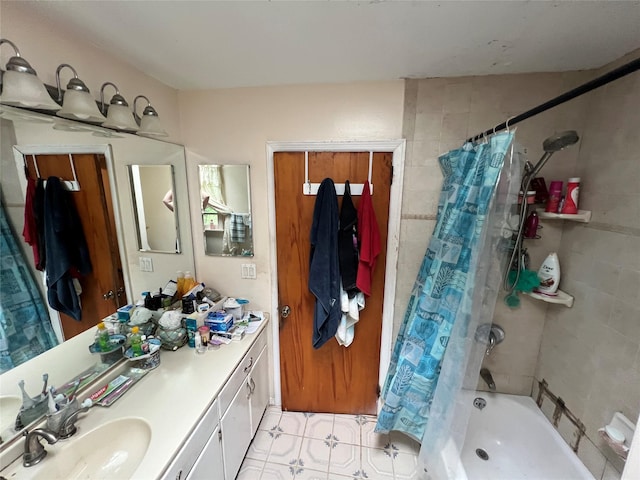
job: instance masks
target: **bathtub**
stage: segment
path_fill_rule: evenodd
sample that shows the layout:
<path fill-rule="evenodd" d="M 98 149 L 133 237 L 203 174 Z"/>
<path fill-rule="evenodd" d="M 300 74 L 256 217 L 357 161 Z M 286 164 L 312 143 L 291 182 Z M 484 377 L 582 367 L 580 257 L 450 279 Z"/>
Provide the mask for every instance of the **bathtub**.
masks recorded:
<path fill-rule="evenodd" d="M 460 457 L 462 474 L 456 477 L 471 480 L 516 480 L 520 479 L 535 480 L 595 480 L 592 475 L 530 397 L 482 392 L 468 392 L 468 401 L 472 403 L 478 396 L 487 402 L 483 409 L 473 407 L 463 448 Z"/>

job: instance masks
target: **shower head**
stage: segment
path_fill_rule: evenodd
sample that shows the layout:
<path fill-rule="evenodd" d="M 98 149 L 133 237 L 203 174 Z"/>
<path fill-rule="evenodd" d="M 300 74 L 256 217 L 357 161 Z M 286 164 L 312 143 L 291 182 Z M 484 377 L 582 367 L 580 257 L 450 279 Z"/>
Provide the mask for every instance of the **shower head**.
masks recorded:
<path fill-rule="evenodd" d="M 526 167 L 528 178 L 533 179 L 544 166 L 549 159 L 554 153 L 578 142 L 579 137 L 576 131 L 570 130 L 552 136 L 544 140 L 543 144 L 543 148 L 545 152 L 542 157 L 534 167 L 528 161 Z"/>
<path fill-rule="evenodd" d="M 545 152 L 553 153 L 578 142 L 579 137 L 576 131 L 570 130 L 552 136 L 543 141 L 543 148 Z"/>

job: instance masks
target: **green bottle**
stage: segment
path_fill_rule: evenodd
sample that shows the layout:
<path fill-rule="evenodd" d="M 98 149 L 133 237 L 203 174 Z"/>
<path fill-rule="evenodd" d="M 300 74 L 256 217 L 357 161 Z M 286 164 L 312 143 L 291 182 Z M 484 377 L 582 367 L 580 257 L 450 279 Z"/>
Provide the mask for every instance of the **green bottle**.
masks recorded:
<path fill-rule="evenodd" d="M 101 352 L 107 352 L 111 350 L 110 340 L 108 331 L 106 327 L 103 322 L 97 323 L 97 331 L 95 337 L 95 343 L 98 347 Z"/>
<path fill-rule="evenodd" d="M 136 356 L 140 356 L 143 354 L 142 347 L 142 338 L 139 332 L 139 327 L 133 326 L 131 332 L 130 341 L 132 352 L 134 357 Z"/>

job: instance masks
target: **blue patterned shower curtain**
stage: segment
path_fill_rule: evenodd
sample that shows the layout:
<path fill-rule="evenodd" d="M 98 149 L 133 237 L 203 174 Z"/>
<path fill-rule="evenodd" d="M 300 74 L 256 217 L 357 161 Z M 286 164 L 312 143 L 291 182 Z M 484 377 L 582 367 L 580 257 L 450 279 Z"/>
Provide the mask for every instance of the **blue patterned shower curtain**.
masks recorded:
<path fill-rule="evenodd" d="M 26 263 L 6 216 L 4 204 L 0 204 L 0 228 L 1 232 L 0 243 L 0 374 L 40 354 L 58 344 L 48 313 L 38 288 Z"/>
<path fill-rule="evenodd" d="M 513 133 L 502 133 L 492 137 L 488 144 L 466 145 L 441 156 L 439 160 L 444 179 L 439 201 L 436 225 L 419 271 L 395 345 L 383 393 L 383 405 L 376 428 L 377 432 L 400 431 L 421 442 L 427 423 L 443 360 L 454 324 L 460 322 L 469 324 L 474 286 L 474 276 L 478 258 L 477 251 L 482 243 L 486 217 L 489 210 L 507 151 L 513 139 Z"/>

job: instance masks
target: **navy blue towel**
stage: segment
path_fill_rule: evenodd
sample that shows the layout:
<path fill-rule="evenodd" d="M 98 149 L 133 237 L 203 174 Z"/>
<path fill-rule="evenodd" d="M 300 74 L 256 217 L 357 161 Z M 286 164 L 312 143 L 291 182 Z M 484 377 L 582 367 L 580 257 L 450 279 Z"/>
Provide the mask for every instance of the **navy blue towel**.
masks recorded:
<path fill-rule="evenodd" d="M 338 230 L 339 226 L 338 205 L 334 183 L 331 179 L 327 178 L 322 181 L 317 193 L 311 230 L 311 241 L 309 280 L 309 289 L 316 298 L 314 317 L 313 346 L 316 350 L 334 336 L 337 330 L 341 316 L 340 303 L 340 277 L 338 247 Z"/>
<path fill-rule="evenodd" d="M 346 180 L 339 221 L 339 262 L 343 289 L 347 293 L 349 298 L 352 298 L 355 294 L 359 292 L 356 283 L 359 259 L 358 253 L 357 216 L 357 211 L 353 203 L 350 191 L 350 182 Z"/>
<path fill-rule="evenodd" d="M 82 312 L 79 299 L 73 284 L 73 276 L 78 274 L 85 275 L 92 271 L 89 253 L 80 219 L 69 192 L 65 190 L 60 180 L 56 177 L 48 177 L 44 197 L 44 235 L 46 255 L 47 297 L 52 308 L 68 315 L 77 320 L 81 320 Z"/>

